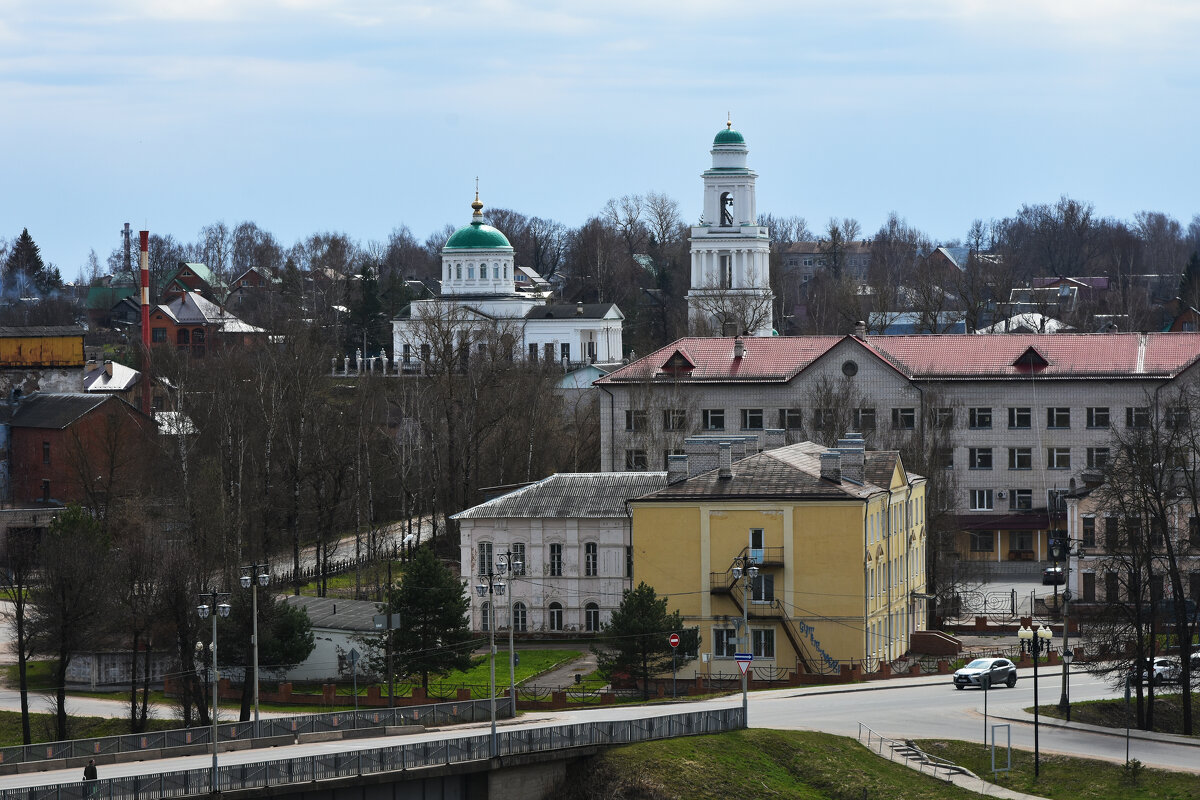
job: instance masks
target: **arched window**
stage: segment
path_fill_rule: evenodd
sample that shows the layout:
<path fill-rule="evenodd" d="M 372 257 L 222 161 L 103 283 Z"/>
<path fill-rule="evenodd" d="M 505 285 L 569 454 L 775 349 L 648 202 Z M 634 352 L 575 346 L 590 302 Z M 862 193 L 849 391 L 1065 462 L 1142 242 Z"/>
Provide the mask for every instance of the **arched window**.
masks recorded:
<path fill-rule="evenodd" d="M 205 347 L 205 331 L 201 328 L 197 328 L 192 331 L 192 348 L 194 355 L 203 356 Z"/>
<path fill-rule="evenodd" d="M 563 608 L 561 604 L 557 602 L 552 602 L 549 606 L 549 629 L 553 631 L 563 631 Z"/>
<path fill-rule="evenodd" d="M 598 548 L 596 542 L 590 542 L 585 544 L 585 576 L 594 577 L 598 575 Z"/>
<path fill-rule="evenodd" d="M 504 278 L 507 280 L 509 276 L 508 270 L 508 266 L 506 263 L 503 268 Z"/>
<path fill-rule="evenodd" d="M 480 630 L 486 632 L 490 630 L 491 620 L 491 605 L 488 601 L 481 604 L 481 619 Z"/>
<path fill-rule="evenodd" d="M 190 332 L 186 329 L 179 329 L 177 332 L 177 345 L 188 345 L 190 341 Z"/>
<path fill-rule="evenodd" d="M 512 611 L 512 625 L 515 632 L 527 632 L 527 608 L 524 603 L 518 601 L 513 604 Z"/>
<path fill-rule="evenodd" d="M 461 280 L 462 278 L 462 268 L 461 264 L 456 265 L 456 279 Z"/>
<path fill-rule="evenodd" d="M 590 632 L 594 632 L 599 631 L 600 627 L 599 608 L 596 603 L 588 603 L 585 607 L 585 629 Z"/>

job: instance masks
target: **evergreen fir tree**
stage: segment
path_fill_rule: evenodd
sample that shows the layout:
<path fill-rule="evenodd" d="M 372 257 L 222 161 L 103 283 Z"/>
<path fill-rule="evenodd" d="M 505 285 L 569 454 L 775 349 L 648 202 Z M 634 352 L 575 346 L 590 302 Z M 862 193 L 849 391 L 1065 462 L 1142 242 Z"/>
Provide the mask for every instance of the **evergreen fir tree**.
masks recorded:
<path fill-rule="evenodd" d="M 25 228 L 14 242 L 4 266 L 3 274 L 5 293 L 13 297 L 28 296 L 33 293 L 43 296 L 61 288 L 63 284 L 60 272 L 56 267 L 44 263 L 38 246 Z"/>
<path fill-rule="evenodd" d="M 394 666 L 398 674 L 420 675 L 422 687 L 428 689 L 429 674 L 470 667 L 471 634 L 467 614 L 469 603 L 462 584 L 428 547 L 422 547 L 407 567 L 399 587 L 390 592 L 385 613 L 400 613 L 399 626 L 392 631 Z"/>
<path fill-rule="evenodd" d="M 652 676 L 671 670 L 673 656 L 677 667 L 696 657 L 699 645 L 699 633 L 697 628 L 684 628 L 679 611 L 667 614 L 667 599 L 657 597 L 655 589 L 642 581 L 635 589 L 626 592 L 619 607 L 614 611 L 610 622 L 602 627 L 604 650 L 597 650 L 599 672 L 610 680 L 620 673 L 639 679 L 642 685 L 644 698 L 649 698 L 649 680 Z M 681 641 L 677 652 L 669 645 L 670 633 L 679 633 Z"/>
<path fill-rule="evenodd" d="M 1200 252 L 1194 251 L 1189 259 L 1182 276 L 1178 295 L 1185 305 L 1200 309 Z"/>

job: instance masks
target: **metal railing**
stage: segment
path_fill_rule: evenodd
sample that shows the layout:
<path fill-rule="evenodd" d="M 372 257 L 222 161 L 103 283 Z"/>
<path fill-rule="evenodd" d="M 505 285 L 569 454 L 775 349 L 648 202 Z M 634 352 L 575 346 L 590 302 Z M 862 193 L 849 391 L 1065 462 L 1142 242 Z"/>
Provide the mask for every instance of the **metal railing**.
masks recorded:
<path fill-rule="evenodd" d="M 958 774 L 976 777 L 972 772 L 952 762 L 925 753 L 911 743 L 892 739 L 882 736 L 860 722 L 857 740 L 869 749 L 891 761 L 902 762 L 907 766 L 924 774 L 928 774 L 941 780 L 949 780 L 949 775 Z"/>
<path fill-rule="evenodd" d="M 388 747 L 224 766 L 218 768 L 217 791 L 234 791 L 365 775 L 490 759 L 490 736 L 485 734 L 460 738 L 428 741 Z M 498 754 L 504 756 L 578 747 L 628 743 L 728 731 L 745 727 L 741 707 L 618 721 L 602 721 L 501 732 L 498 736 Z M 83 800 L 96 797 L 111 800 L 200 796 L 213 794 L 211 768 L 38 787 L 11 788 L 0 791 L 0 800 Z"/>
<path fill-rule="evenodd" d="M 336 712 L 261 719 L 257 724 L 251 721 L 217 724 L 217 737 L 222 742 L 268 737 L 363 728 L 420 724 L 429 726 L 490 720 L 490 700 L 471 700 L 413 706 Z M 0 748 L 0 764 L 22 763 L 151 750 L 211 743 L 212 727 L 198 727 Z M 509 697 L 497 695 L 497 715 L 504 718 L 513 717 Z"/>

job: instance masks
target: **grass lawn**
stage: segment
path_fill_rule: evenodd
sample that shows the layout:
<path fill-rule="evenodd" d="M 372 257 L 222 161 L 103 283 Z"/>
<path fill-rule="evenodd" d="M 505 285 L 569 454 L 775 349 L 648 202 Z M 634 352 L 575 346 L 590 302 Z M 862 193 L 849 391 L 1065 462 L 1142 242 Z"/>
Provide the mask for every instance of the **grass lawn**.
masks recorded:
<path fill-rule="evenodd" d="M 49 691 L 55 688 L 55 681 L 53 677 L 54 661 L 28 661 L 27 666 L 27 686 L 30 691 Z M 17 664 L 3 666 L 5 684 L 14 690 L 19 689 L 19 668 Z"/>
<path fill-rule="evenodd" d="M 1123 728 L 1127 725 L 1127 717 L 1132 728 L 1136 729 L 1136 696 L 1130 699 L 1128 713 L 1124 699 L 1113 699 L 1077 702 L 1072 703 L 1071 721 L 1104 727 Z M 1182 695 L 1178 693 L 1156 693 L 1154 703 L 1154 731 L 1182 735 L 1183 723 Z M 1065 716 L 1056 705 L 1043 705 L 1038 708 L 1042 715 L 1060 718 Z M 1192 692 L 1193 714 L 1200 712 L 1200 692 Z M 1027 711 L 1032 714 L 1032 706 Z"/>
<path fill-rule="evenodd" d="M 742 798 L 798 798 L 814 800 L 978 800 L 980 796 L 880 758 L 851 739 L 817 732 L 752 729 L 716 735 L 679 738 L 612 748 L 583 763 L 568 767 L 564 793 L 557 795 L 565 800 L 634 800 L 726 800 Z"/>
<path fill-rule="evenodd" d="M 1173 772 L 1144 768 L 1127 773 L 1123 764 L 1042 754 L 1040 779 L 1034 780 L 1034 757 L 1031 751 L 1013 749 L 1013 772 L 992 778 L 990 753 L 979 743 L 938 740 L 925 740 L 916 742 L 924 751 L 966 767 L 990 782 L 1015 790 L 1057 800 L 1110 800 L 1115 797 L 1124 800 L 1200 800 L 1200 781 L 1195 774 Z"/>
<path fill-rule="evenodd" d="M 381 562 L 364 566 L 360 572 L 360 586 L 365 591 L 371 591 L 376 586 L 386 586 L 387 580 L 387 562 Z M 353 570 L 327 579 L 326 583 L 329 593 L 340 596 L 350 596 L 353 592 L 355 585 L 355 574 Z M 392 562 L 392 578 L 394 582 L 400 580 L 404 569 L 404 562 L 396 560 Z M 301 595 L 317 596 L 318 584 L 316 580 L 301 586 Z"/>
<path fill-rule="evenodd" d="M 111 719 L 92 717 L 71 716 L 68 720 L 68 731 L 70 738 L 86 738 L 125 734 L 130 732 L 128 719 Z M 0 711 L 0 746 L 14 746 L 22 744 L 21 717 L 19 712 Z M 58 738 L 54 733 L 54 715 L 38 713 L 30 715 L 31 735 L 34 743 L 54 741 Z M 152 719 L 148 722 L 152 730 L 161 730 L 178 728 L 181 724 L 175 719 Z"/>

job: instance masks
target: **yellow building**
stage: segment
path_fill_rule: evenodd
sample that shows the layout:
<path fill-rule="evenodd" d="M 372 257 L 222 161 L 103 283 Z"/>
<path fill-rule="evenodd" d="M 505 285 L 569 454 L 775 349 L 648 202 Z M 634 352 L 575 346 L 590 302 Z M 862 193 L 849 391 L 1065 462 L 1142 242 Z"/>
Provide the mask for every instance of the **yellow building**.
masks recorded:
<path fill-rule="evenodd" d="M 715 469 L 693 475 L 686 462 L 697 454 L 670 456 L 668 486 L 631 502 L 634 582 L 647 582 L 701 632 L 701 658 L 688 663 L 688 673 L 736 675 L 735 652 L 754 652 L 753 672 L 762 678 L 784 678 L 789 671 L 833 673 L 843 664 L 866 662 L 868 671 L 907 652 L 911 632 L 925 628 L 925 479 L 906 471 L 897 451 L 866 451 L 861 436 L 850 433 L 832 449 L 808 441 L 733 460 L 729 443 L 721 443 Z M 735 578 L 735 560 L 749 558 L 760 569 L 757 578 Z M 749 646 L 740 637 L 745 586 L 749 585 Z"/>

